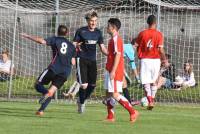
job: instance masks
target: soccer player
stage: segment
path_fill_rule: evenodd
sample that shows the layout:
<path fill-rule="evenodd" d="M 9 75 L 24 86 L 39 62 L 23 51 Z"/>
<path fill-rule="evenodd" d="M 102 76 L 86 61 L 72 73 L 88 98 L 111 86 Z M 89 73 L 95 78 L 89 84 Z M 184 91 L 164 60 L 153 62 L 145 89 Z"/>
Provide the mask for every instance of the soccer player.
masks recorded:
<path fill-rule="evenodd" d="M 140 81 L 136 66 L 135 61 L 135 57 L 134 55 L 135 51 L 132 44 L 128 43 L 129 44 L 125 44 L 123 45 L 124 49 L 124 58 L 127 58 L 129 62 L 129 64 L 131 68 L 132 72 L 134 75 L 137 81 L 137 83 L 140 83 Z M 132 105 L 136 105 L 139 104 L 138 101 L 135 101 L 131 100 L 130 95 L 128 89 L 128 83 L 131 83 L 131 81 L 125 69 L 124 73 L 125 77 L 123 79 L 123 93 L 124 95 Z"/>
<path fill-rule="evenodd" d="M 86 14 L 85 18 L 87 22 L 87 26 L 82 27 L 77 30 L 74 39 L 74 43 L 79 49 L 76 60 L 77 70 L 77 77 L 78 81 L 81 85 L 79 91 L 79 99 L 77 100 L 78 108 L 78 113 L 83 113 L 85 108 L 85 100 L 90 97 L 91 94 L 95 88 L 96 84 L 97 73 L 96 56 L 96 49 L 97 43 L 99 46 L 101 51 L 106 55 L 107 55 L 107 49 L 104 47 L 102 34 L 100 30 L 97 28 L 97 22 L 98 16 L 96 12 L 93 10 Z"/>
<path fill-rule="evenodd" d="M 163 37 L 162 33 L 156 30 L 156 18 L 154 15 L 150 15 L 147 19 L 148 29 L 144 30 L 145 31 L 140 32 L 137 38 L 135 43 L 135 47 L 137 47 L 138 58 L 141 60 L 141 69 L 140 73 L 141 77 L 141 81 L 144 87 L 144 88 L 149 104 L 147 108 L 148 110 L 152 110 L 154 106 L 154 100 L 157 90 L 157 88 L 156 81 L 159 75 L 159 73 L 161 62 L 165 65 L 167 66 L 168 64 L 166 59 L 164 50 L 163 45 Z"/>
<path fill-rule="evenodd" d="M 136 67 L 135 60 L 135 51 L 133 45 L 134 45 L 134 41 L 133 39 L 130 45 L 130 43 L 126 44 L 124 44 L 124 57 L 128 59 L 129 63 L 130 66 L 133 74 L 134 75 L 137 82 L 138 83 L 140 83 L 140 80 L 138 72 Z"/>
<path fill-rule="evenodd" d="M 35 87 L 37 91 L 43 94 L 43 96 L 40 100 L 39 103 L 41 103 L 41 107 L 39 109 L 36 113 L 38 115 L 43 115 L 43 113 L 45 109 L 50 102 L 55 91 L 61 87 L 67 79 L 67 78 L 70 74 L 71 70 L 71 65 L 73 64 L 74 66 L 75 62 L 75 58 L 74 60 L 75 54 L 75 48 L 73 44 L 68 41 L 65 37 L 67 35 L 68 31 L 67 27 L 61 24 L 58 28 L 57 36 L 50 37 L 46 39 L 39 37 L 28 35 L 24 33 L 24 34 L 21 35 L 26 38 L 36 42 L 40 44 L 50 46 L 52 50 L 53 54 L 53 56 L 52 60 L 50 64 L 41 74 L 38 78 L 35 84 Z M 51 81 L 51 85 L 48 91 L 44 86 L 44 85 L 48 85 Z"/>
<path fill-rule="evenodd" d="M 111 35 L 111 39 L 109 40 L 108 49 L 108 53 L 106 66 L 105 81 L 104 85 L 107 90 L 107 107 L 108 115 L 106 119 L 108 121 L 112 122 L 115 120 L 114 117 L 114 108 L 115 100 L 119 102 L 129 113 L 130 115 L 130 120 L 131 122 L 135 122 L 137 118 L 139 113 L 135 110 L 134 110 L 132 106 L 126 98 L 120 94 L 122 92 L 122 88 L 124 73 L 124 67 L 123 48 L 123 41 L 118 32 L 121 26 L 121 23 L 119 19 L 115 18 L 111 18 L 108 20 L 107 33 Z"/>

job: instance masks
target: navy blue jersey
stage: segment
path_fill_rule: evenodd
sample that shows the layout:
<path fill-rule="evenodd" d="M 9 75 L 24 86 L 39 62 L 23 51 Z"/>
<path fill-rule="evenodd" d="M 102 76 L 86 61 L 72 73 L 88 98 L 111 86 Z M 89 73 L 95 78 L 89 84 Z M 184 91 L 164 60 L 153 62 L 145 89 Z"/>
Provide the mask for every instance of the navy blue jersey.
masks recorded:
<path fill-rule="evenodd" d="M 75 55 L 76 53 L 74 45 L 65 38 L 63 37 L 57 37 L 53 36 L 55 37 L 50 37 L 46 39 L 45 39 L 47 43 L 48 46 L 52 46 L 51 47 L 53 54 L 53 56 L 51 64 L 49 65 L 49 69 L 51 69 L 55 74 L 62 75 L 65 77 L 69 75 L 71 71 L 71 59 L 76 56 Z"/>
<path fill-rule="evenodd" d="M 80 49 L 82 50 L 78 51 L 77 56 L 82 58 L 87 59 L 94 61 L 96 60 L 96 48 L 97 44 L 103 44 L 103 38 L 102 34 L 100 30 L 96 28 L 94 31 L 91 31 L 87 28 L 89 27 L 83 27 L 77 30 L 74 38 L 74 42 L 82 42 L 81 47 L 80 45 Z"/>

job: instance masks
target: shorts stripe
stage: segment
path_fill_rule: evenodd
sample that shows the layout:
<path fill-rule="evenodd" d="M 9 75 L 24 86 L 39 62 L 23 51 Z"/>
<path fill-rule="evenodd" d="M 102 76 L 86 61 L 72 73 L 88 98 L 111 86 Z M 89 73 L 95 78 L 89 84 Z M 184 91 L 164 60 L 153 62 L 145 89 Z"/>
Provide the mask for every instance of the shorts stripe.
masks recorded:
<path fill-rule="evenodd" d="M 79 83 L 82 84 L 81 78 L 80 67 L 80 58 L 77 58 L 77 68 L 78 80 Z"/>
<path fill-rule="evenodd" d="M 48 70 L 47 68 L 41 75 L 38 80 L 40 83 L 46 74 L 47 74 Z"/>

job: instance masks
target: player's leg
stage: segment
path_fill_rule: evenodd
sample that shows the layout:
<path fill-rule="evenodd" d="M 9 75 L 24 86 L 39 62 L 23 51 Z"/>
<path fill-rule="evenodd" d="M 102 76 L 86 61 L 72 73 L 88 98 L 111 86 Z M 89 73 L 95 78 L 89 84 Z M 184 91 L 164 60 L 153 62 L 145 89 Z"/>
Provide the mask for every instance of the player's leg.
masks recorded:
<path fill-rule="evenodd" d="M 52 83 L 49 89 L 47 94 L 45 94 L 44 98 L 46 99 L 40 100 L 44 102 L 41 103 L 41 106 L 38 110 L 36 114 L 41 113 L 42 111 L 42 114 L 51 101 L 52 97 L 57 90 L 58 89 L 62 88 L 61 87 L 67 79 L 67 76 L 65 77 L 60 76 L 56 75 L 52 78 Z"/>
<path fill-rule="evenodd" d="M 112 97 L 112 92 L 110 94 L 109 91 L 114 91 L 111 89 L 113 89 L 111 83 L 110 77 L 108 71 L 106 71 L 104 75 L 104 89 L 106 89 L 106 97 L 103 102 L 103 104 L 105 104 L 107 108 L 107 114 L 108 112 L 106 119 L 107 121 L 111 122 L 115 121 L 114 114 L 115 99 Z"/>
<path fill-rule="evenodd" d="M 64 92 L 63 91 L 63 95 L 66 97 L 70 97 L 70 95 L 73 91 L 75 87 L 77 82 L 75 81 L 72 85 L 67 92 L 68 93 Z"/>
<path fill-rule="evenodd" d="M 117 101 L 129 112 L 130 116 L 130 121 L 133 122 L 135 121 L 138 115 L 138 112 L 135 110 L 134 110 L 132 106 L 126 98 L 119 93 L 122 92 L 123 77 L 122 75 L 122 80 L 120 81 L 118 81 L 114 79 L 110 80 L 110 78 L 109 78 L 108 79 L 108 92 L 113 95 L 111 96 Z M 108 78 L 109 76 L 108 74 Z"/>
<path fill-rule="evenodd" d="M 84 59 L 80 58 L 77 58 L 77 65 L 76 63 L 77 69 L 77 79 L 80 84 L 79 93 L 79 97 L 77 101 L 78 107 L 78 113 L 83 113 L 85 108 L 85 97 L 86 91 L 88 84 L 88 78 L 87 74 L 88 70 L 87 64 L 88 66 L 88 61 Z"/>
<path fill-rule="evenodd" d="M 88 75 L 88 86 L 86 90 L 86 94 L 85 99 L 89 98 L 92 93 L 94 90 L 96 86 L 97 72 L 97 68 L 96 61 L 90 61 L 88 68 L 88 73 L 87 71 Z"/>
<path fill-rule="evenodd" d="M 114 109 L 116 101 L 114 101 L 116 100 L 112 97 L 113 96 L 108 93 L 109 94 L 107 99 L 106 100 L 107 112 L 108 114 L 106 118 L 107 121 L 111 121 L 111 122 L 115 121 L 114 113 Z"/>
<path fill-rule="evenodd" d="M 72 92 L 71 93 L 72 99 L 74 99 L 79 90 L 80 86 L 80 85 L 77 81 L 76 84 Z"/>
<path fill-rule="evenodd" d="M 52 97 L 52 96 L 45 95 L 46 98 L 44 100 L 44 97 L 41 101 L 40 99 L 41 103 L 41 105 L 37 112 L 36 111 L 36 115 L 43 115 L 44 111 L 51 101 Z M 57 87 L 53 85 L 51 85 L 49 89 L 49 90 L 56 91 L 57 89 Z"/>
<path fill-rule="evenodd" d="M 122 81 L 111 80 L 112 88 L 113 89 L 108 91 L 111 92 L 112 92 L 113 98 L 117 101 L 129 112 L 130 116 L 130 120 L 131 122 L 135 122 L 135 120 L 136 120 L 138 116 L 138 112 L 134 109 L 130 103 L 124 96 L 119 93 L 120 92 L 122 92 Z"/>
<path fill-rule="evenodd" d="M 150 104 L 149 102 L 148 110 L 152 110 L 152 109 L 154 106 L 155 98 L 157 91 L 158 87 L 157 86 L 157 80 L 159 76 L 159 73 L 161 64 L 160 59 L 155 59 L 151 60 L 152 65 L 152 69 L 151 71 L 152 75 L 151 73 L 152 80 L 151 89 L 151 96 L 152 100 Z"/>
<path fill-rule="evenodd" d="M 56 90 L 54 88 L 55 91 L 52 90 L 54 89 L 48 90 L 44 88 L 43 84 L 44 85 L 45 85 L 49 84 L 52 80 L 56 79 L 54 78 L 55 76 L 54 72 L 50 69 L 48 69 L 47 73 L 43 75 L 43 74 L 39 77 L 38 82 L 36 85 L 37 88 L 36 89 L 39 87 L 42 89 L 42 86 L 45 90 L 43 91 L 46 91 L 42 94 L 44 95 L 40 98 L 39 103 L 41 104 L 45 102 L 45 101 L 48 97 L 52 97 L 53 95 Z"/>
<path fill-rule="evenodd" d="M 127 85 L 127 82 L 124 76 L 123 79 L 123 88 L 122 86 L 123 90 L 123 94 L 125 98 L 126 97 L 129 102 L 131 103 L 131 99 L 130 96 Z"/>
<path fill-rule="evenodd" d="M 151 69 L 152 71 L 151 66 L 152 68 L 151 63 L 152 65 L 151 60 L 147 59 L 142 59 L 141 62 L 141 67 L 140 76 L 141 80 L 145 93 L 146 96 L 149 104 L 152 103 L 152 99 L 151 94 L 152 96 L 151 89 L 151 83 L 153 83 L 152 78 L 152 76 Z"/>
<path fill-rule="evenodd" d="M 44 96 L 47 92 L 48 94 L 48 90 L 43 86 L 47 84 L 51 81 L 52 76 L 53 78 L 52 71 L 48 69 L 45 69 L 38 78 L 35 84 L 35 88 L 37 92 L 42 93 Z"/>

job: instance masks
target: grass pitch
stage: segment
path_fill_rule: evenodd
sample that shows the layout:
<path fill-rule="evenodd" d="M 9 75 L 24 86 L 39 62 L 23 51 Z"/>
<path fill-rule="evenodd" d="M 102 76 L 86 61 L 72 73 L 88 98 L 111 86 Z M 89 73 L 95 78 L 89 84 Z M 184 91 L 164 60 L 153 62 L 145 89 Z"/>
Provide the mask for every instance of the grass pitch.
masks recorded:
<path fill-rule="evenodd" d="M 129 117 L 128 112 L 123 109 L 120 105 L 117 105 L 115 110 L 116 112 L 116 123 L 108 123 L 103 121 L 106 116 L 106 107 L 100 104 L 88 104 L 86 107 L 86 113 L 81 115 L 76 113 L 76 105 L 68 104 L 50 104 L 45 113 L 44 117 L 39 117 L 35 116 L 35 112 L 40 105 L 35 103 L 5 102 L 0 102 L 0 134 L 200 134 L 200 107 L 188 106 L 156 106 L 153 111 L 149 111 L 137 105 L 136 109 L 140 112 L 140 116 L 136 123 L 132 124 L 129 123 Z"/>

